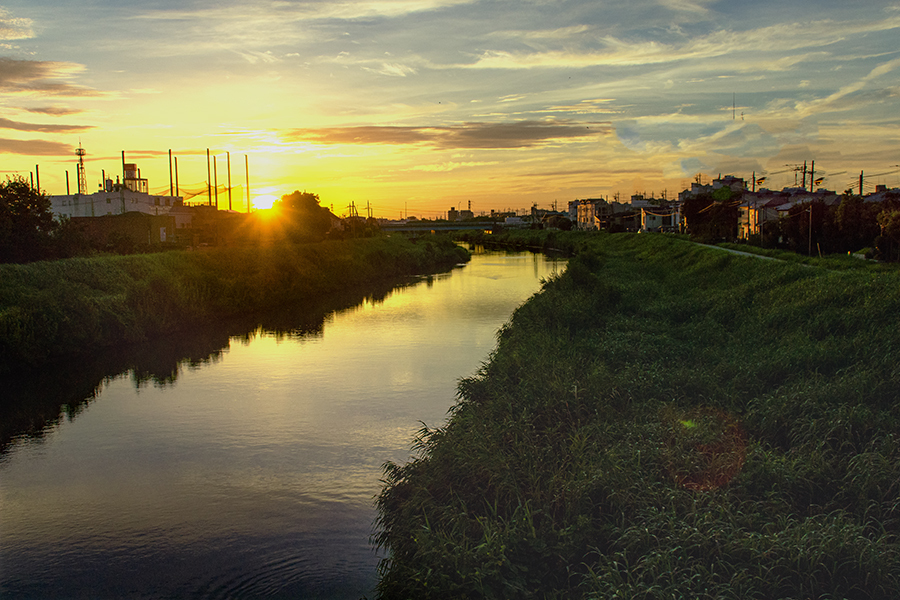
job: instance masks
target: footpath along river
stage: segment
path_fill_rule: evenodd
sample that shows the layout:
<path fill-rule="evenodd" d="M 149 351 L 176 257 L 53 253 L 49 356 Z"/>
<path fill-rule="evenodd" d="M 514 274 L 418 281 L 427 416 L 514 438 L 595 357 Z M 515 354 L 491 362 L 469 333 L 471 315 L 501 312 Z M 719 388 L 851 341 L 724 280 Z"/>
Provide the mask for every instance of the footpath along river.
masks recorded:
<path fill-rule="evenodd" d="M 455 400 L 457 379 L 474 374 L 495 346 L 497 330 L 518 306 L 539 289 L 541 280 L 564 268 L 566 262 L 536 254 L 477 251 L 468 265 L 318 317 L 281 315 L 277 325 L 216 334 L 179 335 L 127 356 L 59 363 L 27 381 L 2 382 L 23 408 L 9 413 L 0 448 L 0 598 L 310 598 L 355 600 L 373 595 L 379 557 L 368 541 L 376 514 L 373 505 L 384 461 L 408 461 L 411 441 L 422 424 L 441 426 Z"/>

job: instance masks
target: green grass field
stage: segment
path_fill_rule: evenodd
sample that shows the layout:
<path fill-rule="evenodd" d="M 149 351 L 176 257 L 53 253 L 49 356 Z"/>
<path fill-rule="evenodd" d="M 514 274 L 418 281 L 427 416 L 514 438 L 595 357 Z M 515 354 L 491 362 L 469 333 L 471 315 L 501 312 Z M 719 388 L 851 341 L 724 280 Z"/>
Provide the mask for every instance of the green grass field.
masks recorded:
<path fill-rule="evenodd" d="M 576 252 L 565 274 L 545 283 L 541 292 L 517 310 L 498 335 L 498 346 L 480 371 L 459 384 L 459 399 L 445 427 L 423 429 L 414 443 L 418 458 L 405 465 L 386 464 L 376 541 L 392 553 L 381 567 L 379 594 L 385 598 L 703 598 L 768 599 L 897 598 L 900 578 L 900 273 L 857 268 L 836 270 L 732 255 L 666 235 L 522 233 L 511 239 Z"/>
<path fill-rule="evenodd" d="M 448 240 L 436 238 L 415 242 L 399 237 L 293 245 L 283 244 L 262 248 L 225 248 L 202 251 L 68 259 L 19 265 L 0 264 L 0 371 L 40 363 L 54 356 L 87 352 L 99 347 L 138 342 L 172 331 L 181 330 L 233 316 L 251 313 L 317 297 L 349 287 L 400 280 L 411 275 L 447 269 L 468 259 L 468 253 Z"/>

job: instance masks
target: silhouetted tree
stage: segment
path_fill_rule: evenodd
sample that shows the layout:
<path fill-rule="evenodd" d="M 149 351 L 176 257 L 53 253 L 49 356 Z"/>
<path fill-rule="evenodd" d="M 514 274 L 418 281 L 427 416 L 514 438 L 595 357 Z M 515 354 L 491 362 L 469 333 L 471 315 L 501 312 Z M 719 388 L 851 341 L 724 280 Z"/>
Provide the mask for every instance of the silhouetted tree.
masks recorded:
<path fill-rule="evenodd" d="M 876 204 L 864 202 L 863 198 L 852 194 L 843 195 L 840 205 L 834 210 L 834 218 L 840 237 L 837 241 L 835 251 L 841 252 L 856 251 L 864 247 L 874 245 L 874 241 L 880 233 L 880 228 L 877 218 L 882 208 Z"/>
<path fill-rule="evenodd" d="M 293 193 L 285 195 L 279 200 L 274 203 L 273 208 L 280 214 L 289 236 L 299 241 L 316 241 L 324 239 L 331 226 L 330 210 L 319 205 L 319 195 L 306 192 L 294 191 Z"/>
<path fill-rule="evenodd" d="M 48 197 L 34 189 L 21 177 L 17 176 L 0 183 L 0 262 L 26 262 L 47 258 L 50 253 L 51 234 L 55 228 Z"/>
<path fill-rule="evenodd" d="M 697 194 L 687 198 L 682 205 L 682 213 L 688 228 L 688 233 L 692 236 L 703 241 L 733 240 L 737 237 L 739 201 L 734 198 L 735 194 L 730 188 L 720 188 L 711 194 L 705 193 Z"/>
<path fill-rule="evenodd" d="M 805 254 L 809 253 L 811 247 L 812 255 L 816 253 L 818 248 L 817 243 L 821 243 L 826 208 L 823 202 L 808 202 L 796 204 L 790 208 L 786 217 L 782 219 L 781 228 L 784 238 L 784 244 L 792 251 Z M 810 229 L 812 230 L 812 241 L 810 244 Z M 810 218 L 812 222 L 812 227 L 810 227 Z"/>

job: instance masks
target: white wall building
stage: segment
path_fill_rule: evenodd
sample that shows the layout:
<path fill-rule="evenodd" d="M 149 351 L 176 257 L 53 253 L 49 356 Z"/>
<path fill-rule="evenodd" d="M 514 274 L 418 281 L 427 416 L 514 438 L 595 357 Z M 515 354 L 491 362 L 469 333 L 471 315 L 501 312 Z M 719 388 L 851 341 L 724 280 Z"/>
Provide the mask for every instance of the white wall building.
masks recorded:
<path fill-rule="evenodd" d="M 124 214 L 128 212 L 139 212 L 152 215 L 166 215 L 174 205 L 181 205 L 183 199 L 178 196 L 156 196 L 148 194 L 148 180 L 140 177 L 140 171 L 135 163 L 124 164 L 125 172 L 123 185 L 108 179 L 104 182 L 104 189 L 92 194 L 50 195 L 51 210 L 55 217 L 93 217 Z"/>
<path fill-rule="evenodd" d="M 51 209 L 55 217 L 92 217 L 123 214 L 127 212 L 140 212 L 153 215 L 167 215 L 174 204 L 181 204 L 182 198 L 169 196 L 155 196 L 140 192 L 136 192 L 129 189 L 118 189 L 110 191 L 103 190 L 92 194 L 78 194 L 49 196 L 51 203 Z"/>

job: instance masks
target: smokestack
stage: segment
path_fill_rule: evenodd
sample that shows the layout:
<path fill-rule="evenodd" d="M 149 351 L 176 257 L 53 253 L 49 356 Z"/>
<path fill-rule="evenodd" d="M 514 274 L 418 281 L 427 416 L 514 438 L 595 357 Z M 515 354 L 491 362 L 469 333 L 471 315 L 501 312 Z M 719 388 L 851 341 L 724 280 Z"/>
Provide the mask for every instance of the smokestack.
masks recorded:
<path fill-rule="evenodd" d="M 227 175 L 228 189 L 229 211 L 233 210 L 232 209 L 232 198 L 230 166 L 230 152 L 226 152 L 227 162 Z"/>
<path fill-rule="evenodd" d="M 249 177 L 249 170 L 248 155 L 245 155 L 245 172 L 247 191 L 247 209 L 248 215 L 251 211 L 251 207 Z"/>
<path fill-rule="evenodd" d="M 172 155 L 172 151 L 170 148 L 168 152 L 169 158 L 169 164 L 170 186 L 170 197 L 174 195 L 173 192 L 173 176 Z"/>
<path fill-rule="evenodd" d="M 180 192 L 178 178 L 178 168 L 177 155 L 174 159 L 175 177 L 175 187 L 176 195 L 180 197 Z"/>
<path fill-rule="evenodd" d="M 126 161 L 125 155 L 125 151 L 123 150 L 121 154 L 122 154 L 122 181 L 123 185 L 126 178 L 127 177 L 126 172 L 125 159 Z"/>
<path fill-rule="evenodd" d="M 208 176 L 208 205 L 211 206 L 212 204 L 211 177 L 210 154 L 208 147 L 207 149 Z"/>
<path fill-rule="evenodd" d="M 37 190 L 36 190 L 40 195 L 40 186 L 39 169 L 39 165 L 35 165 L 35 169 L 36 179 Z"/>
<path fill-rule="evenodd" d="M 70 195 L 69 175 L 69 171 L 67 169 L 66 171 L 66 196 Z"/>

